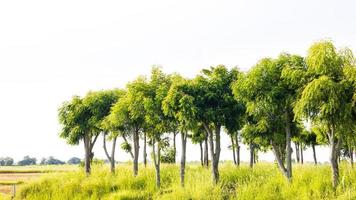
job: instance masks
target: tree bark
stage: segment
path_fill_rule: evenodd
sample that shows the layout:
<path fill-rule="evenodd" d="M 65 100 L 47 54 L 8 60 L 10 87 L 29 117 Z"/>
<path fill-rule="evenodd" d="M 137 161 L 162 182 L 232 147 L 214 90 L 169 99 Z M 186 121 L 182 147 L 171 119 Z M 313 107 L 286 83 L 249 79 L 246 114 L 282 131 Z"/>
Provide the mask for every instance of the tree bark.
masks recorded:
<path fill-rule="evenodd" d="M 90 146 L 90 140 L 88 135 L 86 135 L 88 134 L 84 135 L 84 142 L 85 158 L 85 172 L 87 176 L 90 175 L 91 171 L 90 160 L 91 155 Z"/>
<path fill-rule="evenodd" d="M 317 161 L 315 148 L 315 144 L 312 144 L 313 156 L 314 160 L 314 164 L 317 165 Z"/>
<path fill-rule="evenodd" d="M 353 167 L 353 162 L 354 164 L 353 155 L 353 147 L 350 147 L 349 153 L 350 159 L 350 163 L 352 169 Z"/>
<path fill-rule="evenodd" d="M 152 148 L 153 157 L 154 163 L 156 174 L 156 184 L 157 188 L 160 188 L 160 159 L 160 148 L 158 144 L 157 156 L 156 154 L 155 145 L 155 139 L 153 139 Z"/>
<path fill-rule="evenodd" d="M 329 131 L 328 138 L 329 136 L 330 154 L 330 160 L 332 171 L 332 183 L 334 188 L 336 188 L 339 182 L 339 173 L 338 158 L 340 153 L 341 139 L 337 139 L 335 136 L 335 129 L 333 125 L 330 128 L 329 126 Z"/>
<path fill-rule="evenodd" d="M 300 143 L 300 158 L 301 164 L 304 164 L 304 160 L 303 151 L 303 143 Z"/>
<path fill-rule="evenodd" d="M 207 169 L 209 165 L 208 147 L 208 138 L 207 133 L 204 140 L 204 165 Z"/>
<path fill-rule="evenodd" d="M 187 137 L 187 133 L 184 133 L 182 130 L 181 135 L 182 148 L 181 163 L 180 172 L 181 186 L 184 187 L 185 175 L 186 156 L 186 145 Z"/>
<path fill-rule="evenodd" d="M 138 172 L 138 164 L 139 148 L 139 130 L 137 127 L 134 131 L 133 135 L 134 149 L 134 155 L 133 168 L 133 172 L 134 176 L 137 176 Z"/>
<path fill-rule="evenodd" d="M 146 142 L 147 139 L 146 132 L 144 132 L 144 140 L 143 155 L 143 160 L 145 168 L 147 165 L 147 154 L 146 150 L 147 140 Z"/>
<path fill-rule="evenodd" d="M 238 141 L 238 133 L 236 133 L 235 136 L 236 151 L 236 158 L 237 166 L 241 165 L 240 164 L 240 147 Z"/>
<path fill-rule="evenodd" d="M 113 140 L 111 155 L 111 157 L 108 153 L 106 145 L 106 133 L 104 133 L 103 136 L 103 147 L 106 155 L 110 163 L 110 165 L 111 173 L 114 174 L 115 172 L 115 152 L 117 137 L 114 137 Z"/>
<path fill-rule="evenodd" d="M 297 142 L 293 143 L 295 144 L 295 148 L 296 160 L 298 164 L 300 162 L 299 151 L 300 153 L 299 148 L 299 143 Z"/>
<path fill-rule="evenodd" d="M 233 156 L 233 160 L 235 165 L 237 165 L 237 163 L 235 153 L 235 145 L 234 141 L 233 136 L 234 135 L 230 134 L 231 144 Z"/>
<path fill-rule="evenodd" d="M 176 137 L 177 133 L 175 131 L 173 134 L 173 143 L 174 157 L 174 163 L 176 163 Z"/>
<path fill-rule="evenodd" d="M 204 124 L 204 127 L 207 133 L 208 133 L 210 150 L 212 163 L 212 170 L 213 180 L 214 184 L 217 184 L 219 180 L 219 169 L 218 171 L 219 160 L 221 148 L 220 147 L 220 134 L 221 126 L 217 124 L 215 126 L 215 141 L 213 137 L 213 133 L 214 134 L 210 129 L 207 124 Z M 214 142 L 215 142 L 215 147 L 215 150 L 214 147 Z"/>
<path fill-rule="evenodd" d="M 289 115 L 288 111 L 285 111 L 285 116 L 286 124 L 285 122 L 286 140 L 286 159 L 287 177 L 290 182 L 292 178 L 292 158 L 291 156 L 292 152 L 291 143 L 291 129 Z"/>
<path fill-rule="evenodd" d="M 254 155 L 254 146 L 252 143 L 249 145 L 250 151 L 250 160 L 249 165 L 251 169 L 253 166 L 254 161 L 253 163 L 254 157 L 253 159 Z"/>
<path fill-rule="evenodd" d="M 200 150 L 200 156 L 201 166 L 204 166 L 204 162 L 203 153 L 202 141 L 199 142 Z"/>
<path fill-rule="evenodd" d="M 272 148 L 272 150 L 274 154 L 278 165 L 280 169 L 283 174 L 283 175 L 287 177 L 288 173 L 287 175 L 287 170 L 284 166 L 283 162 L 281 158 L 281 156 L 278 149 L 276 144 L 273 141 L 273 140 L 270 141 Z"/>

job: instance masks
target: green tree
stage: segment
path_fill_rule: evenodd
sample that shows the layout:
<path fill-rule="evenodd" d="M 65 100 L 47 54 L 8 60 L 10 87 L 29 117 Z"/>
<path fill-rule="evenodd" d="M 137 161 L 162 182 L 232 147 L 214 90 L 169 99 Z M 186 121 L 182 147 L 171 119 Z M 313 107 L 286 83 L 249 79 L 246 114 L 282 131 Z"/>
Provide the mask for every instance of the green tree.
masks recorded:
<path fill-rule="evenodd" d="M 159 189 L 161 182 L 160 175 L 161 151 L 164 146 L 164 140 L 162 140 L 162 135 L 167 132 L 171 131 L 171 118 L 166 116 L 163 111 L 163 107 L 162 104 L 166 96 L 171 85 L 171 78 L 167 75 L 161 71 L 161 69 L 157 67 L 153 67 L 151 73 L 150 79 L 148 83 L 148 87 L 144 96 L 143 103 L 145 111 L 145 121 L 146 125 L 145 130 L 148 134 L 149 139 L 152 146 L 152 152 L 153 158 L 156 174 L 156 184 Z"/>
<path fill-rule="evenodd" d="M 263 140 L 268 140 L 268 143 L 264 141 L 263 144 L 267 144 L 271 146 L 279 167 L 284 175 L 290 180 L 292 178 L 291 145 L 292 130 L 294 114 L 292 110 L 294 100 L 298 92 L 298 85 L 291 81 L 290 74 L 283 71 L 290 69 L 301 69 L 305 68 L 303 58 L 298 56 L 286 54 L 282 54 L 276 59 L 264 58 L 256 65 L 243 77 L 237 80 L 233 87 L 236 99 L 245 102 L 248 115 L 252 116 L 255 122 L 249 125 L 253 125 L 255 130 L 250 132 L 261 134 Z M 284 164 L 284 154 L 286 154 L 286 167 Z"/>
<path fill-rule="evenodd" d="M 63 104 L 59 109 L 59 121 L 62 126 L 60 137 L 66 139 L 67 143 L 74 145 L 78 144 L 83 139 L 85 150 L 85 172 L 89 175 L 91 170 L 90 163 L 94 156 L 94 154 L 92 151 L 95 143 L 100 133 L 103 131 L 102 126 L 103 121 L 110 111 L 112 104 L 116 102 L 118 93 L 117 94 L 117 90 L 107 91 L 89 92 L 83 99 L 78 96 L 74 96 L 71 101 L 65 102 Z"/>
<path fill-rule="evenodd" d="M 196 112 L 196 108 L 194 104 L 194 97 L 190 95 L 192 93 L 191 80 L 180 80 L 173 83 L 169 90 L 168 94 L 163 102 L 163 110 L 166 116 L 172 116 L 174 121 L 178 121 L 178 128 L 180 132 L 182 145 L 182 152 L 180 166 L 180 172 L 181 186 L 184 187 L 185 170 L 186 160 L 186 147 L 188 135 L 188 131 L 191 131 L 196 125 L 195 118 Z"/>
<path fill-rule="evenodd" d="M 308 67 L 307 71 L 309 79 L 305 85 L 297 102 L 294 108 L 296 114 L 296 118 L 305 119 L 309 119 L 314 123 L 320 123 L 326 128 L 326 134 L 330 148 L 330 160 L 332 171 L 332 183 L 335 188 L 338 184 L 339 173 L 338 160 L 342 140 L 345 139 L 345 132 L 341 131 L 343 126 L 355 124 L 352 120 L 352 99 L 356 88 L 351 84 L 349 80 L 345 79 L 344 67 L 350 67 L 354 68 L 354 62 L 353 57 L 350 53 L 344 54 L 345 51 L 338 52 L 332 43 L 328 41 L 323 41 L 313 44 L 309 49 L 306 61 Z"/>

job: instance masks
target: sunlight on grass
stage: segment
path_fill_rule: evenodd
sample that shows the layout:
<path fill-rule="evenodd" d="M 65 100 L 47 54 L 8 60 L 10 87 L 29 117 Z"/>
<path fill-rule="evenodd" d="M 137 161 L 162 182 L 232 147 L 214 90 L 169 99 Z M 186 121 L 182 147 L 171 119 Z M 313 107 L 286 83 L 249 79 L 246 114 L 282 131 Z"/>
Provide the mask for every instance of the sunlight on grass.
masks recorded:
<path fill-rule="evenodd" d="M 340 185 L 334 193 L 331 185 L 330 168 L 328 165 L 313 166 L 314 165 L 296 165 L 293 169 L 294 178 L 291 184 L 283 177 L 274 164 L 263 163 L 259 163 L 252 170 L 246 165 L 237 167 L 229 163 L 225 163 L 220 166 L 221 176 L 220 183 L 216 186 L 212 185 L 211 175 L 211 170 L 203 168 L 197 165 L 188 165 L 186 171 L 186 188 L 180 187 L 179 176 L 179 165 L 162 165 L 162 187 L 158 190 L 155 186 L 155 175 L 153 167 L 146 167 L 140 166 L 139 176 L 133 178 L 132 171 L 132 166 L 126 164 L 118 166 L 115 175 L 110 174 L 108 166 L 94 166 L 92 175 L 88 177 L 82 172 L 84 170 L 56 174 L 52 173 L 46 175 L 39 180 L 23 185 L 17 197 L 19 199 L 100 199 L 161 199 L 165 200 L 174 199 L 292 199 L 356 199 L 356 171 L 351 169 L 345 164 L 341 166 Z"/>

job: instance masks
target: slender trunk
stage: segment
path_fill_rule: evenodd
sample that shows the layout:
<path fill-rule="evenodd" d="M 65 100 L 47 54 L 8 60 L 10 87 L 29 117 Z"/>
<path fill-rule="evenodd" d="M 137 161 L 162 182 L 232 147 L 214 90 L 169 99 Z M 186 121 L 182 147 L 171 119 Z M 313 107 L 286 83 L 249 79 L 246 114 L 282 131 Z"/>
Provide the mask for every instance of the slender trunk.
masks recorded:
<path fill-rule="evenodd" d="M 156 174 L 156 184 L 157 188 L 160 188 L 160 148 L 158 144 L 157 156 L 156 154 L 155 145 L 155 139 L 153 139 L 152 148 L 153 157 L 154 163 Z"/>
<path fill-rule="evenodd" d="M 204 140 L 204 167 L 205 165 L 208 169 L 209 163 L 208 148 L 208 138 L 206 133 L 206 136 Z"/>
<path fill-rule="evenodd" d="M 251 169 L 253 166 L 254 161 L 253 163 L 253 161 L 254 157 L 253 159 L 254 155 L 254 146 L 252 143 L 249 145 L 250 151 L 250 160 L 249 165 Z"/>
<path fill-rule="evenodd" d="M 147 140 L 146 142 L 147 139 L 146 132 L 144 132 L 144 140 L 143 155 L 143 160 L 145 168 L 147 165 L 147 155 L 146 150 Z"/>
<path fill-rule="evenodd" d="M 138 172 L 138 164 L 139 148 L 139 130 L 137 129 L 136 128 L 133 134 L 134 146 L 134 155 L 133 168 L 133 172 L 134 176 L 137 176 Z"/>
<path fill-rule="evenodd" d="M 314 164 L 317 165 L 317 161 L 315 148 L 315 144 L 312 144 L 313 156 L 314 160 Z"/>
<path fill-rule="evenodd" d="M 300 158 L 301 164 L 304 164 L 303 149 L 303 143 L 300 143 Z"/>
<path fill-rule="evenodd" d="M 111 157 L 111 172 L 114 173 L 115 173 L 115 154 L 116 144 L 117 138 L 116 136 L 113 140 L 112 148 Z"/>
<path fill-rule="evenodd" d="M 203 152 L 202 141 L 199 142 L 200 150 L 200 156 L 201 166 L 204 166 Z"/>
<path fill-rule="evenodd" d="M 132 160 L 134 160 L 134 155 L 130 147 L 129 151 L 130 157 L 131 155 Z M 127 140 L 125 135 L 123 133 L 122 138 L 124 139 L 125 143 L 129 144 L 128 140 Z"/>
<path fill-rule="evenodd" d="M 181 135 L 182 148 L 181 163 L 180 172 L 181 186 L 184 187 L 185 173 L 186 156 L 186 145 L 187 137 L 187 133 L 184 133 L 182 130 Z"/>
<path fill-rule="evenodd" d="M 231 142 L 232 151 L 233 155 L 233 160 L 235 165 L 237 165 L 237 163 L 235 153 L 235 146 L 234 141 L 232 133 L 230 136 Z"/>
<path fill-rule="evenodd" d="M 334 130 L 335 130 L 334 126 L 330 127 L 329 128 L 329 135 L 330 155 L 330 160 L 332 171 L 332 179 L 333 187 L 336 188 L 339 182 L 339 171 L 338 160 L 340 152 L 341 140 L 342 139 L 338 139 L 335 137 L 335 133 Z"/>
<path fill-rule="evenodd" d="M 286 140 L 286 159 L 287 177 L 289 181 L 291 180 L 292 176 L 292 160 L 291 153 L 292 155 L 291 140 L 291 131 L 289 115 L 288 111 L 285 111 L 285 116 L 286 124 L 285 122 Z"/>
<path fill-rule="evenodd" d="M 219 163 L 220 151 L 221 150 L 220 145 L 220 134 L 221 126 L 219 125 L 215 125 L 215 150 L 214 147 L 214 142 L 213 133 L 210 129 L 205 123 L 204 126 L 204 127 L 209 137 L 209 143 L 211 156 L 212 162 L 212 170 L 213 180 L 214 184 L 217 184 L 219 180 L 219 172 L 218 167 Z"/>
<path fill-rule="evenodd" d="M 110 165 L 111 173 L 115 174 L 115 152 L 117 137 L 113 138 L 113 142 L 112 146 L 111 157 L 108 153 L 106 145 L 106 133 L 104 133 L 103 136 L 103 145 L 104 151 L 110 163 Z"/>
<path fill-rule="evenodd" d="M 293 143 L 295 144 L 295 148 L 296 160 L 298 164 L 300 162 L 299 151 L 299 143 L 297 142 Z"/>
<path fill-rule="evenodd" d="M 173 144 L 174 156 L 174 160 L 173 160 L 175 164 L 176 162 L 176 137 L 177 133 L 175 131 L 173 134 Z"/>
<path fill-rule="evenodd" d="M 254 166 L 257 162 L 257 151 L 255 147 L 254 149 L 254 155 L 253 156 L 254 160 L 253 158 L 254 164 Z"/>
<path fill-rule="evenodd" d="M 350 159 L 350 164 L 353 169 L 353 161 L 354 163 L 353 156 L 353 147 L 350 147 L 349 153 Z"/>
<path fill-rule="evenodd" d="M 89 137 L 87 134 L 84 136 L 84 140 L 85 156 L 85 172 L 87 176 L 90 175 L 91 171 L 90 160 L 91 155 L 90 152 L 90 142 Z"/>
<path fill-rule="evenodd" d="M 238 133 L 236 133 L 235 136 L 236 152 L 236 160 L 238 167 L 240 164 L 240 148 L 238 140 Z"/>
<path fill-rule="evenodd" d="M 287 177 L 287 171 L 283 163 L 283 159 L 282 161 L 281 156 L 278 149 L 276 144 L 271 140 L 270 142 L 272 147 L 273 152 L 275 156 L 275 158 L 280 169 L 283 174 L 283 175 Z"/>

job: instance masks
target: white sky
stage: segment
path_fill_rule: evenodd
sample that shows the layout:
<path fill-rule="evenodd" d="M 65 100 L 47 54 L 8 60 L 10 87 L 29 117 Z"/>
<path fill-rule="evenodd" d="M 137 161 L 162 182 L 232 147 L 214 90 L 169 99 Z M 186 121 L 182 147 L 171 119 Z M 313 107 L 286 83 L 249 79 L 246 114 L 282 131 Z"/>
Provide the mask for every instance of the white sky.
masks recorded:
<path fill-rule="evenodd" d="M 66 1 L 27 1 L 0 1 L 0 8 L 0 143 L 0 156 L 11 156 L 18 160 L 27 155 L 41 157 L 53 156 L 65 160 L 73 156 L 83 157 L 83 145 L 71 147 L 58 137 L 59 127 L 57 120 L 57 109 L 63 101 L 70 99 L 75 94 L 83 95 L 89 90 L 123 87 L 129 81 L 141 74 L 148 74 L 152 65 L 161 65 L 166 72 L 177 72 L 192 77 L 202 69 L 211 65 L 222 64 L 229 66 L 238 66 L 242 69 L 246 70 L 263 57 L 276 56 L 283 51 L 304 55 L 311 43 L 318 40 L 328 38 L 333 40 L 337 46 L 347 46 L 355 50 L 356 44 L 356 5 L 355 1 L 307 0 L 289 1 L 285 0 L 207 1 L 209 0 L 184 1 L 153 0 L 147 1 Z M 188 160 L 199 160 L 199 147 L 188 144 Z M 223 139 L 221 160 L 230 159 L 232 152 L 227 150 L 227 138 Z M 319 161 L 327 161 L 328 154 L 325 149 L 317 149 Z M 101 139 L 95 149 L 96 155 L 104 158 Z M 130 158 L 120 150 L 117 155 L 119 161 Z M 263 160 L 271 160 L 273 156 L 269 153 L 259 156 Z M 243 148 L 242 159 L 248 161 L 248 152 Z M 311 151 L 307 150 L 306 160 L 312 161 Z"/>

